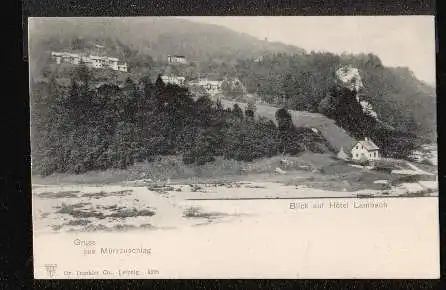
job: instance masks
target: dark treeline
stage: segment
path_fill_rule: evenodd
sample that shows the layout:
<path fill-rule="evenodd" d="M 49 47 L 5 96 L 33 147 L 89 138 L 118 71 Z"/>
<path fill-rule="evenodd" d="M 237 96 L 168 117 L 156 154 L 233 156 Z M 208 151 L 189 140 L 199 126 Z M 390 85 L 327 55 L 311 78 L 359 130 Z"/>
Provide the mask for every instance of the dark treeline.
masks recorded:
<path fill-rule="evenodd" d="M 358 139 L 362 139 L 366 137 L 371 137 L 380 148 L 381 152 L 385 157 L 404 158 L 423 141 L 414 134 L 393 129 L 386 126 L 370 115 L 364 112 L 360 104 L 356 99 L 356 91 L 352 91 L 342 86 L 333 86 L 325 98 L 321 102 L 318 110 L 330 118 L 335 120 L 338 125 L 348 131 L 354 137 Z"/>
<path fill-rule="evenodd" d="M 277 112 L 278 127 L 272 120 L 254 118 L 254 108 L 249 108 L 244 112 L 236 105 L 231 109 L 224 109 L 219 102 L 214 103 L 206 96 L 194 98 L 187 89 L 172 85 L 165 85 L 159 77 L 153 84 L 148 76 L 136 82 L 129 78 L 122 87 L 112 84 L 103 84 L 94 90 L 90 71 L 85 67 L 78 67 L 68 88 L 62 87 L 53 76 L 48 82 L 34 84 L 31 98 L 32 154 L 33 171 L 45 175 L 61 172 L 80 173 L 92 170 L 103 170 L 109 168 L 125 168 L 137 161 L 152 160 L 159 155 L 181 155 L 185 164 L 202 164 L 214 160 L 216 156 L 232 159 L 250 161 L 262 157 L 268 157 L 282 153 L 296 154 L 305 150 L 323 152 L 327 150 L 322 139 L 310 130 L 294 127 L 285 108 Z"/>

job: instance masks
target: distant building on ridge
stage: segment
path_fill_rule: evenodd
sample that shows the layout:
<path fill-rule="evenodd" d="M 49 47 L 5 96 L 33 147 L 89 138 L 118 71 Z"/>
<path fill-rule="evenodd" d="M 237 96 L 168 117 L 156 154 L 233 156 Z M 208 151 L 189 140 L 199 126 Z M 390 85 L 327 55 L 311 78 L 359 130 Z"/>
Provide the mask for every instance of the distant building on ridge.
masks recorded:
<path fill-rule="evenodd" d="M 184 86 L 185 84 L 185 77 L 180 76 L 168 75 L 162 75 L 161 77 L 162 81 L 166 84 L 174 84 L 180 86 Z"/>
<path fill-rule="evenodd" d="M 187 62 L 187 60 L 185 56 L 177 55 L 168 55 L 167 59 L 169 64 L 173 64 L 177 63 L 186 64 Z"/>
<path fill-rule="evenodd" d="M 116 71 L 121 71 L 126 72 L 128 71 L 128 67 L 127 63 L 120 63 L 120 60 L 117 58 L 105 56 L 89 55 L 88 56 L 76 53 L 60 52 L 52 52 L 51 55 L 56 61 L 57 64 L 66 63 L 77 65 L 84 64 L 89 67 L 101 69 L 102 68 L 109 68 Z"/>

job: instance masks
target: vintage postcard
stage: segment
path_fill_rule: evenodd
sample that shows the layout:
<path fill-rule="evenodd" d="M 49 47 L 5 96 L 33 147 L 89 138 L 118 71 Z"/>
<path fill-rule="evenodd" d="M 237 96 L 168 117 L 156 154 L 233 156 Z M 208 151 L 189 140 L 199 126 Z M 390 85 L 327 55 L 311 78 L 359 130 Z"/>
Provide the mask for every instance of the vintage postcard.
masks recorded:
<path fill-rule="evenodd" d="M 439 244 L 435 53 L 435 25 L 433 16 L 239 17 L 136 17 L 28 18 L 30 89 L 34 276 L 40 279 L 276 278 L 439 278 Z"/>

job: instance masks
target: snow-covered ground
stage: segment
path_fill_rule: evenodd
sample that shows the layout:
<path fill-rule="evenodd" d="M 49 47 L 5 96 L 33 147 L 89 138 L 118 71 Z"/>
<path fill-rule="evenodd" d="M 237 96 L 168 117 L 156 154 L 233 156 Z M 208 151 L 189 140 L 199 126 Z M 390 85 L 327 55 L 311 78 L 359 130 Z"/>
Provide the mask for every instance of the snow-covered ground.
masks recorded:
<path fill-rule="evenodd" d="M 177 184 L 157 186 L 147 185 L 137 181 L 129 184 L 95 186 L 87 185 L 48 185 L 42 186 L 34 185 L 33 192 L 33 210 L 34 232 L 85 231 L 114 231 L 143 228 L 148 229 L 160 229 L 195 226 L 247 218 L 252 214 L 258 214 L 259 207 L 254 205 L 251 209 L 248 205 L 256 203 L 245 203 L 242 199 L 273 199 L 357 197 L 362 195 L 379 197 L 404 195 L 420 192 L 430 191 L 436 196 L 437 182 L 424 182 L 403 184 L 390 190 L 364 190 L 353 192 L 341 191 L 333 191 L 311 188 L 304 186 L 289 186 L 274 182 L 235 182 L 219 184 Z M 213 199 L 220 202 L 208 201 Z"/>
<path fill-rule="evenodd" d="M 403 199 L 399 202 L 383 197 L 376 199 L 325 199 L 189 200 L 193 197 L 261 197 L 266 195 L 280 197 L 324 196 L 329 197 L 352 196 L 349 192 L 335 192 L 263 182 L 249 182 L 218 185 L 173 185 L 156 189 L 152 186 L 122 185 L 88 186 L 81 185 L 51 186 L 34 186 L 33 200 L 34 238 L 33 246 L 36 277 L 47 278 L 46 264 L 58 264 L 56 278 L 68 278 L 65 273 L 71 271 L 71 278 L 224 278 L 235 277 L 246 278 L 255 277 L 288 278 L 347 277 L 415 277 L 419 275 L 431 277 L 436 264 L 437 234 L 436 222 L 438 203 L 433 199 Z M 101 255 L 102 248 L 141 248 L 151 248 L 153 252 L 150 257 L 138 255 Z M 136 269 L 143 273 L 152 267 L 158 275 L 146 275 L 123 277 L 117 274 L 118 269 Z M 88 255 L 82 252 L 90 247 L 73 247 L 73 240 L 95 241 L 96 255 Z M 349 209 L 326 208 L 331 202 L 349 203 Z M 95 277 L 75 275 L 79 270 L 99 271 Z M 373 202 L 386 206 L 369 209 L 361 207 Z M 325 204 L 325 209 L 314 209 L 313 204 Z M 114 276 L 104 275 L 104 270 L 114 271 Z M 361 191 L 364 195 L 377 193 Z M 401 267 L 408 264 L 418 267 Z M 421 253 L 414 256 L 407 253 Z"/>
<path fill-rule="evenodd" d="M 249 209 L 245 211 L 238 211 L 237 200 L 230 206 L 219 207 L 217 213 L 215 208 L 206 208 L 206 201 L 196 199 L 283 198 L 324 197 L 353 197 L 353 192 L 335 192 L 292 186 L 286 186 L 272 182 L 236 182 L 228 184 L 172 185 L 156 188 L 151 188 L 147 186 L 139 186 L 140 182 L 136 182 L 132 185 L 110 185 L 98 186 L 76 185 L 50 186 L 34 186 L 33 193 L 33 216 L 35 232 L 76 231 L 116 230 L 130 228 L 168 228 L 186 226 L 190 226 L 222 220 L 229 220 L 249 213 Z"/>

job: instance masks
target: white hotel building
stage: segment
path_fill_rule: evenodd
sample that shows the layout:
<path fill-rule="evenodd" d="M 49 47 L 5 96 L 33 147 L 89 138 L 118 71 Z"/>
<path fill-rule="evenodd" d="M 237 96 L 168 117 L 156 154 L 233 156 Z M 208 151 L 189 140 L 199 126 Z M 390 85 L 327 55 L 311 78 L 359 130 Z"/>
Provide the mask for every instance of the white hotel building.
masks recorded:
<path fill-rule="evenodd" d="M 83 55 L 74 53 L 60 52 L 52 52 L 51 54 L 53 58 L 55 58 L 57 64 L 68 63 L 76 65 L 83 64 L 87 65 L 88 67 L 99 68 L 109 68 L 116 71 L 121 71 L 126 72 L 128 71 L 128 67 L 127 63 L 120 63 L 118 58 L 103 56 L 88 55 L 88 56 Z"/>

